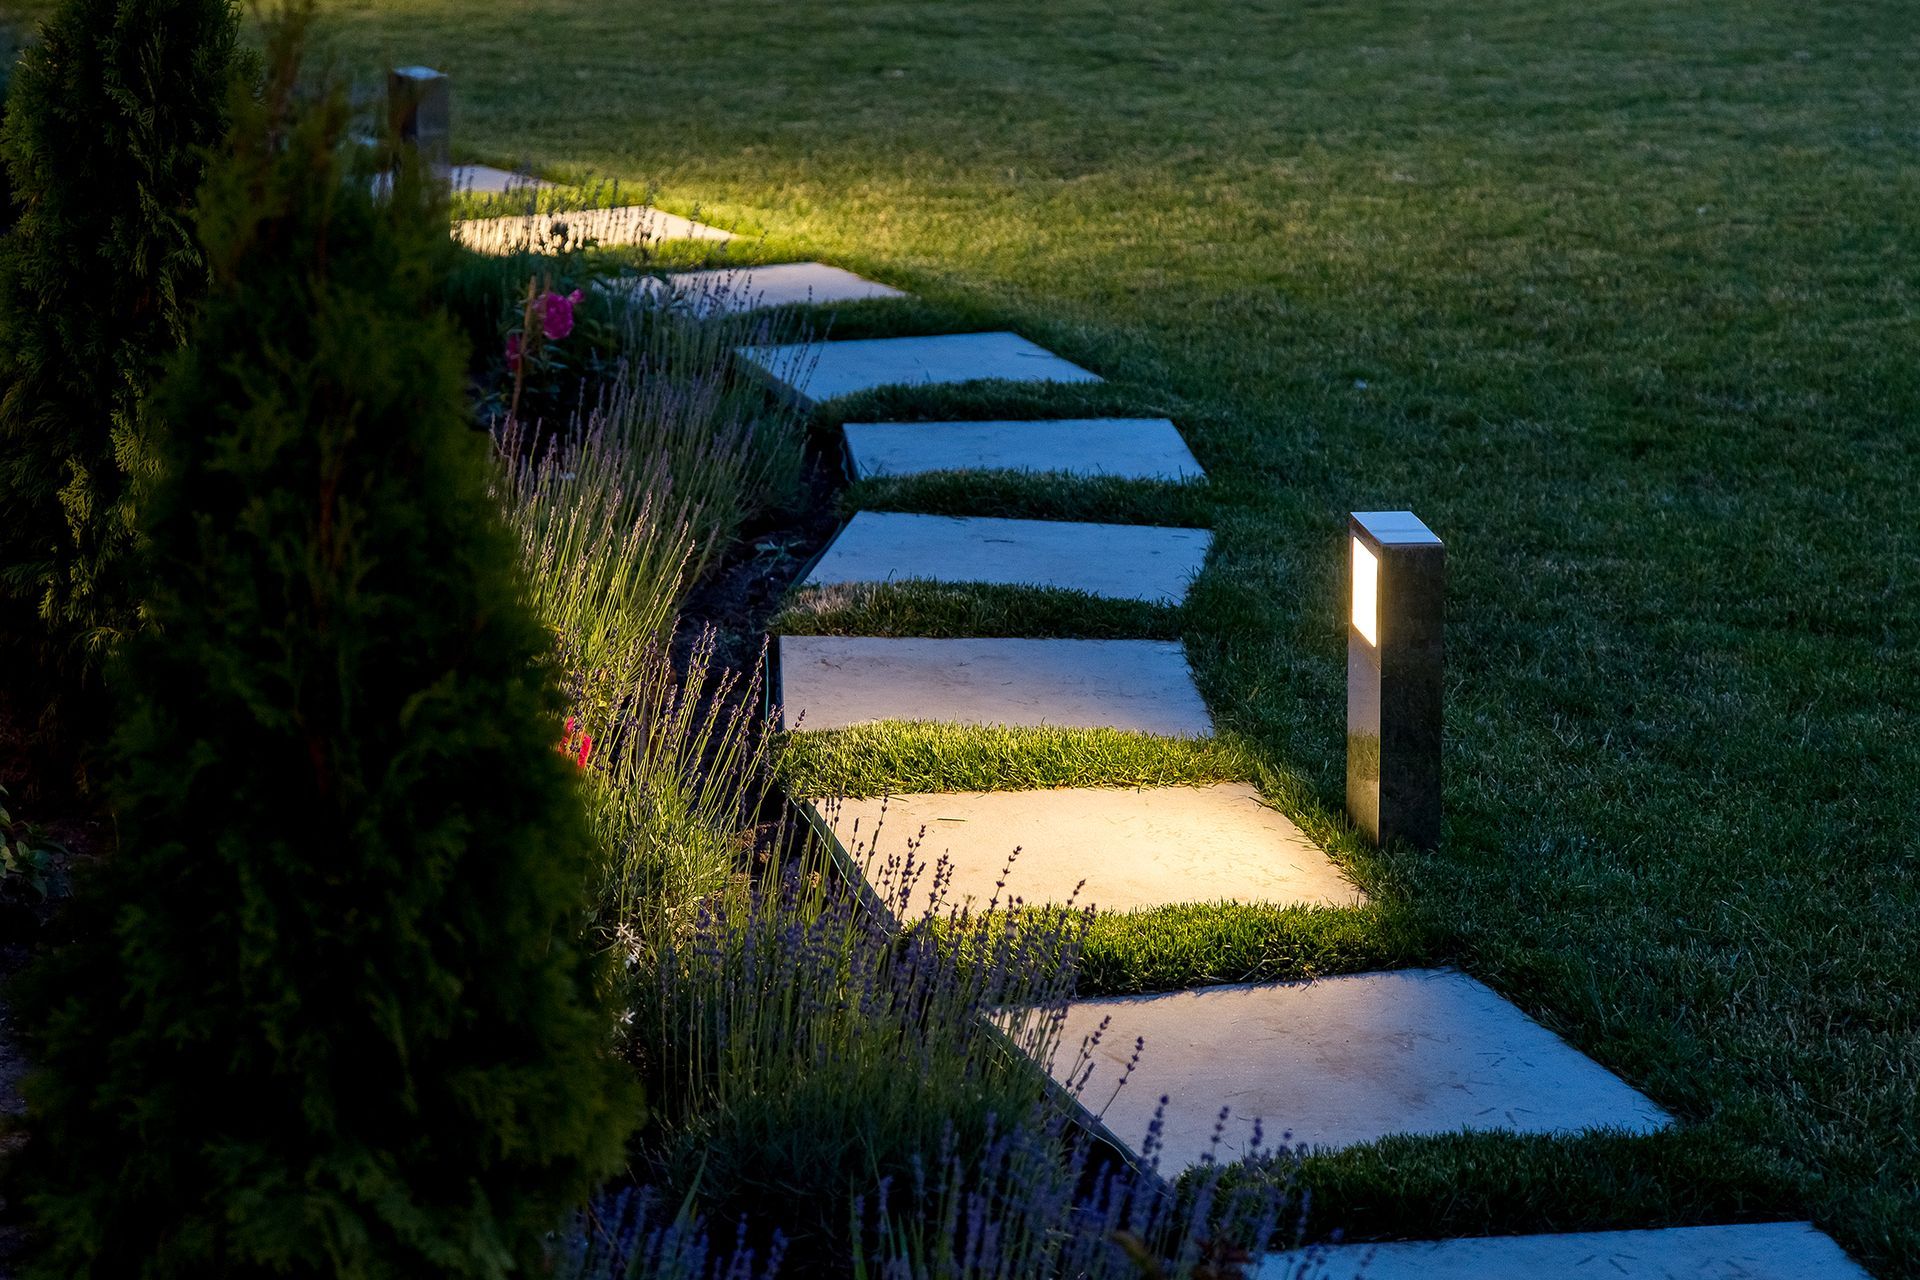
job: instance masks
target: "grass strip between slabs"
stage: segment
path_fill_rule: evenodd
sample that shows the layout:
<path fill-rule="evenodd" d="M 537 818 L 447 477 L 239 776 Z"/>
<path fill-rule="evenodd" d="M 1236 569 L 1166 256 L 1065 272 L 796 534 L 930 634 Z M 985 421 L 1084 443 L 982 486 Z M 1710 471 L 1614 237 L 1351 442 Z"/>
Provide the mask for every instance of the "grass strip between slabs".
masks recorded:
<path fill-rule="evenodd" d="M 1000 471 L 939 471 L 910 476 L 875 477 L 856 481 L 840 494 L 839 509 L 847 517 L 860 510 L 904 512 L 956 516 L 982 516 L 1206 529 L 1213 524 L 1215 507 L 1209 485 L 1203 481 L 1180 482 L 1079 475 L 1061 472 Z"/>
<path fill-rule="evenodd" d="M 1251 778 L 1253 765 L 1243 747 L 1217 738 L 1174 738 L 1102 728 L 967 726 L 925 721 L 886 721 L 832 730 L 789 734 L 778 749 L 776 766 L 780 780 L 796 798 L 868 797 L 911 792 L 1036 790 L 1065 787 L 1200 785 Z"/>
<path fill-rule="evenodd" d="M 1076 590 L 997 584 L 949 583 L 907 578 L 890 582 L 805 586 L 795 589 L 769 628 L 773 633 L 806 636 L 1078 638 L 1178 640 L 1182 631 L 1181 610 L 1147 602 L 1103 597 Z"/>

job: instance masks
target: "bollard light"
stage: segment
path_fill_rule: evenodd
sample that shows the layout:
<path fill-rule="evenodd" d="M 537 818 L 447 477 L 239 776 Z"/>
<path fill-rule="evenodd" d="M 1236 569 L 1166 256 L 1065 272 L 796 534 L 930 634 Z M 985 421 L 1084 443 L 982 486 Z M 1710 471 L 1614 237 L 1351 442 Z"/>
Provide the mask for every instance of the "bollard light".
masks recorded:
<path fill-rule="evenodd" d="M 388 114 L 391 133 L 399 144 L 416 148 L 424 171 L 434 180 L 446 186 L 451 180 L 450 92 L 448 78 L 445 74 L 423 66 L 392 68 L 388 78 Z"/>
<path fill-rule="evenodd" d="M 1352 512 L 1349 525 L 1351 590 L 1348 662 L 1347 796 L 1350 816 L 1376 844 L 1399 838 L 1428 850 L 1439 845 L 1441 818 L 1441 759 L 1445 546 L 1412 512 Z"/>

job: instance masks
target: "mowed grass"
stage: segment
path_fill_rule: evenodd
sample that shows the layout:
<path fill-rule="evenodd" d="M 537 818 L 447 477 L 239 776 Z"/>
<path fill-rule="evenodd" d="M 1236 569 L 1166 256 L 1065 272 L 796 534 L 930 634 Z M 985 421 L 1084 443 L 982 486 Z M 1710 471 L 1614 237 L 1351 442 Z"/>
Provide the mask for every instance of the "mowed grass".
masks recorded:
<path fill-rule="evenodd" d="M 1182 609 L 1147 602 L 1098 596 L 1076 590 L 984 584 L 956 584 L 922 580 L 895 580 L 884 583 L 805 586 L 793 590 L 770 628 L 776 634 L 809 635 L 925 637 L 958 636 L 1175 640 L 1182 634 Z"/>
<path fill-rule="evenodd" d="M 1200 785 L 1252 779 L 1256 767 L 1240 744 L 1213 739 L 1174 738 L 1112 729 L 996 726 L 975 727 L 923 721 L 888 721 L 823 731 L 805 731 L 804 721 L 779 753 L 776 766 L 780 781 L 794 796 L 808 798 L 869 797 L 916 792 L 1023 790 L 1067 787 Z"/>
<path fill-rule="evenodd" d="M 1303 804 L 1337 812 L 1342 784 L 1344 512 L 1411 506 L 1450 542 L 1448 826 L 1440 854 L 1388 851 L 1361 870 L 1375 896 L 1404 893 L 1438 932 L 1430 941 L 1647 1091 L 1692 1128 L 1672 1144 L 1424 1143 L 1353 1155 L 1320 1210 L 1370 1230 L 1538 1229 L 1605 1220 L 1807 1212 L 1883 1276 L 1920 1276 L 1920 520 L 1920 311 L 1920 11 L 1903 0 L 1757 0 L 1736 12 L 1698 0 L 1208 3 L 849 0 L 832 15 L 738 0 L 642 10 L 610 0 L 494 6 L 463 0 L 363 0 L 324 7 L 345 67 L 424 60 L 454 73 L 459 144 L 476 157 L 653 186 L 666 206 L 758 234 L 752 256 L 818 255 L 909 289 L 973 327 L 1012 327 L 1103 374 L 1120 403 L 1176 418 L 1209 474 L 1216 551 L 1185 636 L 1214 713 L 1263 764 L 1304 780 Z M 935 730 L 873 732 L 904 781 L 970 781 Z M 1076 768 L 1045 754 L 1017 785 L 1061 785 Z M 1152 761 L 1108 749 L 1114 781 Z M 1688 1199 L 1703 1172 L 1732 1190 Z"/>

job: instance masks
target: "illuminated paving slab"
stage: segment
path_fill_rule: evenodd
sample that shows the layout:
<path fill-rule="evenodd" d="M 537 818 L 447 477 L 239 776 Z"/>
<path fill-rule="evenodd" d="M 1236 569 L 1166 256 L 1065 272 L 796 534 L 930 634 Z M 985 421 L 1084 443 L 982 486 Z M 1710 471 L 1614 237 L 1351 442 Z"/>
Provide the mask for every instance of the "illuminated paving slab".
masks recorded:
<path fill-rule="evenodd" d="M 887 422 L 844 424 L 843 431 L 854 478 L 897 476 L 949 470 L 1007 470 L 1176 481 L 1202 478 L 1204 473 L 1172 421 L 1165 419 L 1106 419 L 903 423 Z"/>
<path fill-rule="evenodd" d="M 609 209 L 582 210 L 466 220 L 455 224 L 453 235 L 465 248 L 496 255 L 524 251 L 547 252 L 559 236 L 558 228 L 565 227 L 568 239 L 591 238 L 603 244 L 634 244 L 684 240 L 723 242 L 735 238 L 732 233 L 646 206 L 631 206 Z"/>
<path fill-rule="evenodd" d="M 1231 1162 L 1247 1153 L 1255 1120 L 1263 1122 L 1265 1149 L 1291 1133 L 1291 1142 L 1338 1149 L 1396 1134 L 1441 1134 L 1470 1129 L 1558 1135 L 1606 1127 L 1644 1134 L 1670 1125 L 1670 1118 L 1652 1102 L 1531 1019 L 1488 987 L 1455 970 L 1412 970 L 1340 976 L 1299 983 L 1221 986 L 1163 995 L 1090 1000 L 1070 1005 L 1060 1050 L 1050 1068 L 1059 1079 L 1071 1074 L 1081 1041 L 1110 1016 L 1082 1101 L 1098 1110 L 1118 1082 L 1138 1036 L 1146 1040 L 1137 1071 L 1101 1116 L 1118 1140 L 1137 1145 L 1148 1131 L 1158 1099 L 1169 1096 L 1160 1166 L 1168 1175 L 1196 1164 L 1207 1152 L 1223 1105 L 1231 1112 L 1217 1159 Z"/>
<path fill-rule="evenodd" d="M 479 195 L 501 195 L 513 191 L 528 191 L 545 188 L 552 184 L 525 174 L 499 169 L 491 165 L 453 165 L 451 172 L 451 186 L 454 191 Z"/>
<path fill-rule="evenodd" d="M 860 512 L 841 530 L 804 580 L 806 585 L 876 583 L 903 580 L 1020 585 L 1077 590 L 1100 596 L 1176 606 L 1202 567 L 1212 537 L 1209 531 L 1148 526 L 890 513 Z"/>
<path fill-rule="evenodd" d="M 736 353 L 766 377 L 776 389 L 807 407 L 840 397 L 887 386 L 956 384 L 989 379 L 1029 382 L 1089 383 L 1101 381 L 1100 377 L 1011 332 L 991 332 L 923 337 L 908 337 L 740 347 Z"/>
<path fill-rule="evenodd" d="M 1830 1238 L 1805 1222 L 1459 1239 L 1429 1242 L 1342 1245 L 1268 1255 L 1253 1270 L 1249 1280 L 1470 1280 L 1868 1280 L 1870 1276 Z"/>
<path fill-rule="evenodd" d="M 1193 681 L 1182 646 L 1177 642 L 1131 640 L 1015 639 L 913 639 L 785 636 L 777 639 L 782 729 L 825 730 L 884 720 L 922 720 L 978 725 L 1102 727 L 1180 737 L 1210 735 L 1212 722 Z"/>
<path fill-rule="evenodd" d="M 885 800 L 837 800 L 825 815 L 842 847 L 858 861 L 906 854 L 909 844 L 918 844 L 917 858 L 930 865 L 945 854 L 951 867 L 950 901 L 981 909 L 997 896 L 1003 906 L 1012 894 L 1030 905 L 1068 902 L 1117 911 L 1179 903 L 1229 901 L 1350 906 L 1364 898 L 1289 818 L 1264 804 L 1253 787 L 1236 783 L 1203 787 L 897 795 Z M 995 889 L 1016 846 L 1021 850 L 1003 889 Z"/>
<path fill-rule="evenodd" d="M 664 278 L 649 275 L 634 283 L 637 295 L 666 295 L 699 317 L 742 313 L 766 307 L 904 298 L 906 293 L 839 268 L 811 262 L 671 273 Z"/>

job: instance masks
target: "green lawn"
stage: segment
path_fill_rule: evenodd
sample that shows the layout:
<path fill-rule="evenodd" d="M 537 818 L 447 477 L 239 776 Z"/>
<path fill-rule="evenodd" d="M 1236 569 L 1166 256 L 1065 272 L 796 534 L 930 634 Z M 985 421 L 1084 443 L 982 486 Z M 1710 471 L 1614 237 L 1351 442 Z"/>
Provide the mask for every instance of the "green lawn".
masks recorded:
<path fill-rule="evenodd" d="M 1214 713 L 1322 825 L 1338 812 L 1342 785 L 1344 512 L 1411 506 L 1451 544 L 1447 843 L 1438 856 L 1394 852 L 1356 862 L 1395 936 L 1342 939 L 1342 953 L 1400 955 L 1412 929 L 1672 1108 L 1693 1131 L 1653 1142 L 1387 1144 L 1328 1165 L 1326 1206 L 1373 1230 L 1532 1229 L 1806 1211 L 1883 1276 L 1920 1276 L 1920 442 L 1920 10 L 1906 1 L 1695 0 L 1208 3 L 849 0 L 829 8 L 738 0 L 643 7 L 611 0 L 365 0 L 324 6 L 348 68 L 423 60 L 455 74 L 457 136 L 472 156 L 653 184 L 667 206 L 768 236 L 756 255 L 816 254 L 918 292 L 908 323 L 1011 326 L 1110 377 L 1116 401 L 1174 415 L 1213 478 L 1205 503 L 1218 551 L 1183 625 Z M 1015 512 L 1051 500 L 1011 484 L 985 506 Z M 841 332 L 891 323 L 863 310 Z"/>
<path fill-rule="evenodd" d="M 598 0 L 506 6 L 387 0 L 332 10 L 350 66 L 423 59 L 456 74 L 459 137 L 476 155 L 657 184 L 663 201 L 910 287 L 963 323 L 1010 325 L 1111 377 L 1131 403 L 1172 412 L 1211 473 L 1217 560 L 1186 625 L 1215 713 L 1324 808 L 1337 810 L 1341 785 L 1343 512 L 1411 505 L 1451 542 L 1449 837 L 1443 854 L 1369 860 L 1370 888 L 1414 904 L 1437 943 L 1700 1128 L 1689 1157 L 1641 1161 L 1667 1189 L 1588 1205 L 1657 1221 L 1759 1206 L 1700 1190 L 1700 1160 L 1792 1184 L 1795 1201 L 1886 1275 L 1920 1273 L 1920 829 L 1911 792 L 1920 775 L 1920 551 L 1915 216 L 1920 204 L 1920 20 L 1906 4 L 1493 4 L 895 4 L 634 6 Z M 1440 1225 L 1552 1226 L 1587 1220 L 1529 1188 L 1604 1185 L 1598 1174 L 1553 1174 L 1469 1142 L 1467 1152 L 1384 1153 L 1337 1198 L 1359 1222 L 1402 1181 L 1486 1200 Z"/>

